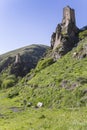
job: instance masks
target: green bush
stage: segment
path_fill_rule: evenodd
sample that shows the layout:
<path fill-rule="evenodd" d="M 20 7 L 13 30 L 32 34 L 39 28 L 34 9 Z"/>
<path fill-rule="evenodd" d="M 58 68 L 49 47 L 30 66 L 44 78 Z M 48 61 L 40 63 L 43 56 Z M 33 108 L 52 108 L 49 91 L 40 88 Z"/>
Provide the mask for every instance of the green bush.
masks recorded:
<path fill-rule="evenodd" d="M 2 88 L 9 88 L 13 86 L 14 86 L 15 82 L 15 80 L 11 79 L 5 79 L 2 83 Z"/>
<path fill-rule="evenodd" d="M 38 64 L 37 63 L 36 71 L 37 71 L 41 70 L 54 63 L 54 62 L 53 58 L 48 58 L 40 60 Z"/>
<path fill-rule="evenodd" d="M 15 90 L 11 90 L 8 94 L 7 97 L 10 98 L 11 98 L 15 97 L 19 95 L 19 90 L 17 89 L 13 89 Z"/>
<path fill-rule="evenodd" d="M 16 80 L 16 76 L 14 75 L 10 75 L 5 79 L 11 79 Z"/>
<path fill-rule="evenodd" d="M 79 39 L 81 40 L 85 38 L 86 36 L 87 38 L 87 30 L 80 32 L 79 35 Z"/>
<path fill-rule="evenodd" d="M 15 75 L 10 75 L 5 78 L 2 78 L 1 86 L 2 90 L 4 88 L 9 88 L 14 86 L 17 82 L 17 77 L 16 79 Z"/>

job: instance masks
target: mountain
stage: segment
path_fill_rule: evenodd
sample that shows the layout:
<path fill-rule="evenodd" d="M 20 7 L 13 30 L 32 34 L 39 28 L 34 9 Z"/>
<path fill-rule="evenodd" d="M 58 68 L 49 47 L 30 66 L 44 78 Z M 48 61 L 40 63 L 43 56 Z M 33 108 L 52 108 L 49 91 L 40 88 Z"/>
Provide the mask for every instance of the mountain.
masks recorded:
<path fill-rule="evenodd" d="M 40 58 L 42 58 L 45 52 L 49 47 L 44 45 L 29 45 L 31 46 L 27 46 L 13 51 L 6 53 L 2 55 L 0 55 L 0 72 L 9 68 L 9 73 L 14 74 L 17 76 L 22 76 L 22 77 L 26 75 L 31 69 L 35 68 L 36 65 Z"/>

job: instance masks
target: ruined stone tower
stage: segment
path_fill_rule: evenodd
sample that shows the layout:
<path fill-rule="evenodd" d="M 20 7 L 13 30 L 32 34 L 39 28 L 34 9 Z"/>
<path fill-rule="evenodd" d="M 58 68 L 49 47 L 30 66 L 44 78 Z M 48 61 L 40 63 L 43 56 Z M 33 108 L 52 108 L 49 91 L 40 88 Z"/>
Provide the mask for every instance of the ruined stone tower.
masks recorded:
<path fill-rule="evenodd" d="M 76 26 L 75 13 L 74 9 L 72 9 L 68 6 L 64 8 L 63 11 L 63 18 L 61 23 L 57 25 L 55 32 L 52 34 L 51 39 L 51 46 L 54 51 L 56 48 L 60 48 L 61 52 L 62 50 L 62 55 L 64 50 L 64 54 L 68 52 L 68 51 L 72 49 L 72 48 L 75 44 L 77 39 L 76 40 L 76 35 L 78 31 L 78 28 Z M 59 47 L 60 45 L 61 47 L 61 48 Z"/>
<path fill-rule="evenodd" d="M 76 24 L 75 19 L 75 13 L 74 9 L 72 9 L 68 6 L 64 8 L 63 11 L 63 18 L 62 23 L 66 28 L 71 21 L 74 25 Z"/>

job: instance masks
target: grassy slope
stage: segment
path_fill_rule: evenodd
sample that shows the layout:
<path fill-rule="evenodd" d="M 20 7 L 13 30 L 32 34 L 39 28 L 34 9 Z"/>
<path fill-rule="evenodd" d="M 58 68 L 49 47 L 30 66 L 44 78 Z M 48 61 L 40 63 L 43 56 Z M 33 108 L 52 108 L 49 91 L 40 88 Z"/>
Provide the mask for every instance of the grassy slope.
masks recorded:
<path fill-rule="evenodd" d="M 87 128 L 87 110 L 85 106 L 85 108 L 71 109 L 53 109 L 47 108 L 49 109 L 43 108 L 39 109 L 31 108 L 23 108 L 16 112 L 15 112 L 8 108 L 15 105 L 16 106 L 20 106 L 15 102 L 17 102 L 17 98 L 9 100 L 4 97 L 3 96 L 4 92 L 3 92 L 1 93 L 0 94 L 0 130 L 39 130 L 37 129 L 44 130 L 81 130 L 86 130 Z M 3 101 L 2 99 L 3 97 Z"/>
<path fill-rule="evenodd" d="M 87 91 L 86 93 L 87 87 L 87 57 L 83 58 L 77 58 L 80 57 L 82 55 L 83 51 L 82 49 L 87 45 L 87 38 L 80 43 L 78 47 L 73 49 L 72 52 L 70 52 L 55 63 L 51 65 L 46 68 L 39 71 L 40 72 L 35 73 L 36 75 L 31 80 L 27 82 L 29 86 L 33 86 L 31 88 L 33 92 L 33 97 L 31 94 L 30 99 L 30 101 L 35 102 L 42 101 L 45 105 L 45 106 L 49 107 L 53 106 L 58 108 L 63 106 L 70 107 L 77 107 L 86 105 L 87 98 Z M 73 55 L 76 51 L 78 53 L 78 57 L 73 57 Z"/>
<path fill-rule="evenodd" d="M 3 92 L 0 92 L 0 130 L 39 130 L 37 129 L 44 130 L 81 130 L 86 130 L 87 128 L 87 110 L 85 106 L 85 108 L 71 109 L 53 109 L 47 108 L 49 109 L 43 108 L 39 109 L 33 108 L 26 108 L 22 107 L 19 111 L 15 112 L 8 108 L 10 108 L 10 107 L 15 105 L 15 106 L 19 107 L 19 104 L 17 102 L 17 97 L 11 100 L 4 97 L 5 91 L 1 91 Z"/>
<path fill-rule="evenodd" d="M 82 56 L 83 50 L 87 43 L 87 38 L 80 43 L 78 47 L 73 49 L 72 52 L 70 52 L 55 63 L 41 70 L 40 66 L 40 71 L 36 68 L 37 69 L 30 74 L 29 74 L 18 83 L 15 87 L 0 91 L 0 129 L 3 130 L 39 130 L 37 129 L 44 130 L 86 130 L 87 128 L 87 109 L 86 105 L 87 97 L 87 57 L 83 58 L 73 57 L 74 52 L 78 52 L 78 54 Z M 24 105 L 23 102 L 25 99 L 27 102 L 32 102 L 33 106 L 34 106 L 40 101 L 44 103 L 44 108 L 38 109 L 34 107 L 29 108 Z M 13 107 L 19 107 L 17 112 L 11 109 Z M 12 94 L 14 97 L 13 98 L 9 98 L 7 97 Z M 18 92 L 18 96 L 14 96 L 17 91 Z M 32 75 L 34 75 L 34 77 L 30 80 L 29 80 Z M 53 109 L 55 108 L 62 108 L 60 109 Z"/>

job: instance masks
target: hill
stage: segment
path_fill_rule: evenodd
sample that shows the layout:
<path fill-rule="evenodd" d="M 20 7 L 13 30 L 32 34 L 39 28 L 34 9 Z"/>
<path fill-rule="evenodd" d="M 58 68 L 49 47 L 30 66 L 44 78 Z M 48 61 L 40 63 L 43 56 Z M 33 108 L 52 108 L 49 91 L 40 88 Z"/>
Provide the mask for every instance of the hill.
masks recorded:
<path fill-rule="evenodd" d="M 55 129 L 62 130 L 68 129 L 77 130 L 81 129 L 85 130 L 87 128 L 87 124 L 86 122 L 87 118 L 86 114 L 87 114 L 86 108 L 87 104 L 87 49 L 87 38 L 85 38 L 79 42 L 77 47 L 74 47 L 71 51 L 61 58 L 54 62 L 52 58 L 46 57 L 39 61 L 35 69 L 33 70 L 24 77 L 20 79 L 21 78 L 16 78 L 12 75 L 9 75 L 3 79 L 3 82 L 1 86 L 0 95 L 0 128 L 3 130 L 12 130 L 10 129 L 19 130 L 27 130 L 28 128 L 37 130 L 39 129 L 48 130 L 57 130 Z M 39 109 L 36 108 L 38 102 L 42 102 L 43 104 L 43 108 Z M 2 76 L 6 76 L 6 71 L 4 71 Z M 11 86 L 9 85 L 12 83 L 14 84 Z M 10 84 L 7 82 L 10 81 Z M 16 82 L 12 82 L 12 80 L 14 81 Z"/>
<path fill-rule="evenodd" d="M 6 53 L 2 55 L 0 55 L 0 72 L 1 74 L 3 70 L 4 71 L 8 70 L 8 73 L 13 74 L 17 75 L 15 76 L 20 76 L 22 77 L 26 75 L 31 69 L 35 68 L 36 65 L 40 58 L 42 58 L 45 52 L 49 47 L 44 45 L 30 45 L 32 46 L 27 46 L 13 51 Z"/>
<path fill-rule="evenodd" d="M 23 78 L 19 84 L 19 89 L 21 85 L 24 88 L 21 88 L 21 92 L 19 92 L 19 96 L 20 98 L 20 93 L 22 94 L 22 98 L 26 98 L 24 97 L 26 96 L 23 97 L 24 93 L 24 89 L 26 91 L 27 88 L 27 92 L 26 97 L 27 102 L 33 102 L 31 103 L 35 106 L 37 103 L 38 102 L 42 102 L 44 103 L 44 107 L 53 107 L 57 108 L 64 107 L 75 107 L 86 106 L 86 104 L 87 98 L 86 100 L 87 88 L 86 89 L 87 81 L 86 71 L 87 67 L 87 57 L 86 50 L 87 44 L 87 40 L 86 37 L 83 41 L 79 42 L 77 47 L 73 48 L 73 50 L 54 63 L 52 59 L 50 58 L 45 58 L 40 61 L 39 62 L 34 70 L 25 77 Z M 49 62 L 50 61 L 52 62 Z"/>

